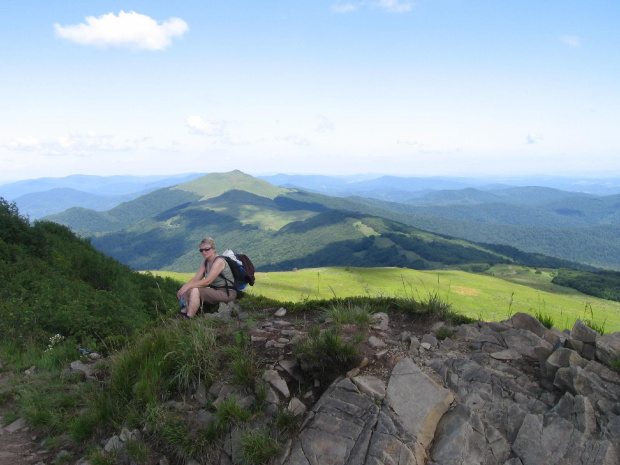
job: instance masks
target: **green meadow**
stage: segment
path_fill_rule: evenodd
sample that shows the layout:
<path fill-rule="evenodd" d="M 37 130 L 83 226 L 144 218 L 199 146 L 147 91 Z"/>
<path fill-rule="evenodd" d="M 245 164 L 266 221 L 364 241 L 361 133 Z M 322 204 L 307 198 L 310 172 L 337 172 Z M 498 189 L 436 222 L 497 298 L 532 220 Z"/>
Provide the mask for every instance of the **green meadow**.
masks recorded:
<path fill-rule="evenodd" d="M 471 317 L 488 321 L 501 321 L 518 312 L 524 312 L 534 315 L 538 313 L 552 317 L 555 326 L 561 329 L 572 328 L 576 319 L 589 320 L 608 333 L 620 330 L 620 303 L 585 295 L 571 289 L 551 284 L 552 270 L 539 270 L 509 265 L 499 265 L 482 274 L 451 270 L 420 271 L 402 268 L 352 268 L 333 267 L 306 269 L 287 272 L 256 273 L 256 285 L 248 288 L 248 294 L 257 294 L 284 302 L 306 300 L 340 298 L 355 296 L 379 297 L 384 296 L 424 300 L 433 295 L 450 304 L 453 311 Z M 153 274 L 168 276 L 183 282 L 191 278 L 193 274 L 158 272 Z"/>

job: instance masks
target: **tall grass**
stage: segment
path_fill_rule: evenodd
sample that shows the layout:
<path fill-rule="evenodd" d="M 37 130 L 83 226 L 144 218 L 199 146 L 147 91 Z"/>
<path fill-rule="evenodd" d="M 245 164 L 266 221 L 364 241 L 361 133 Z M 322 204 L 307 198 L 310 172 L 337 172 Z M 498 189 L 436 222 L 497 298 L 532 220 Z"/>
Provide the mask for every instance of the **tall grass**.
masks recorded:
<path fill-rule="evenodd" d="M 310 329 L 307 337 L 295 345 L 294 352 L 303 370 L 314 378 L 319 380 L 324 387 L 330 383 L 338 376 L 359 365 L 362 359 L 356 345 L 343 341 L 341 337 L 334 331 L 321 331 L 319 327 L 315 326 Z"/>

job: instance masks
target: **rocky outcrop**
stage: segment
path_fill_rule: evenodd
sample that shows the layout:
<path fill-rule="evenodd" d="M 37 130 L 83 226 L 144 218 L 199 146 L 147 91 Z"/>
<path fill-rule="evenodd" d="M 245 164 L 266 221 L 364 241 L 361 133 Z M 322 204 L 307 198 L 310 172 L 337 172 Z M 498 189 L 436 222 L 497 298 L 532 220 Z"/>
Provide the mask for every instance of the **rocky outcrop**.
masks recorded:
<path fill-rule="evenodd" d="M 518 314 L 503 322 L 481 322 L 453 327 L 439 325 L 427 330 L 405 329 L 384 313 L 376 315 L 369 328 L 370 333 L 363 345 L 366 357 L 363 365 L 340 377 L 325 389 L 312 383 L 292 355 L 291 347 L 305 332 L 286 318 L 286 310 L 280 309 L 274 318 L 259 322 L 251 330 L 252 344 L 272 357 L 261 376 L 267 386 L 265 418 L 284 408 L 304 418 L 300 430 L 286 445 L 276 462 L 280 465 L 337 465 L 421 464 L 440 465 L 620 464 L 620 376 L 611 367 L 620 355 L 620 333 L 601 336 L 579 320 L 571 331 L 549 330 L 531 315 Z M 257 400 L 250 390 L 219 382 L 207 388 L 199 385 L 192 397 L 202 407 L 193 415 L 193 422 L 203 426 L 216 420 L 204 405 L 217 405 L 233 397 L 243 406 L 250 406 Z M 230 430 L 218 464 L 240 463 L 238 430 Z M 214 318 L 230 318 L 230 312 L 220 311 Z M 122 439 L 111 444 L 122 448 Z M 73 367 L 88 374 L 82 365 Z"/>

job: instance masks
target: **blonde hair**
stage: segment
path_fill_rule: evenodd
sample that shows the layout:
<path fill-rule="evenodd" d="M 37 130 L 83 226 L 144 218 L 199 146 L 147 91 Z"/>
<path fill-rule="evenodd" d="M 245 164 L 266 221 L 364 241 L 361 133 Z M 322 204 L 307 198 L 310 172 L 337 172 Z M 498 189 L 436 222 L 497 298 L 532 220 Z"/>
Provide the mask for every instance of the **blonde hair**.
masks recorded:
<path fill-rule="evenodd" d="M 210 237 L 206 237 L 201 240 L 200 245 L 207 245 L 210 247 L 215 249 L 215 244 L 214 240 Z"/>

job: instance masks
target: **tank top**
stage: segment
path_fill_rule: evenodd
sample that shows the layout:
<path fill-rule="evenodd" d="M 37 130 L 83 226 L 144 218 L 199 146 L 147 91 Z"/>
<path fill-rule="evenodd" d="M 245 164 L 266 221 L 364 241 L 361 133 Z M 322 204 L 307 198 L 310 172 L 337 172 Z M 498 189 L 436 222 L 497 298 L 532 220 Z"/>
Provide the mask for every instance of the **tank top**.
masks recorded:
<path fill-rule="evenodd" d="M 225 259 L 221 259 L 224 263 L 224 268 L 221 272 L 213 281 L 210 286 L 216 288 L 221 288 L 234 285 L 234 277 L 229 265 Z M 208 274 L 205 266 L 205 275 Z"/>

